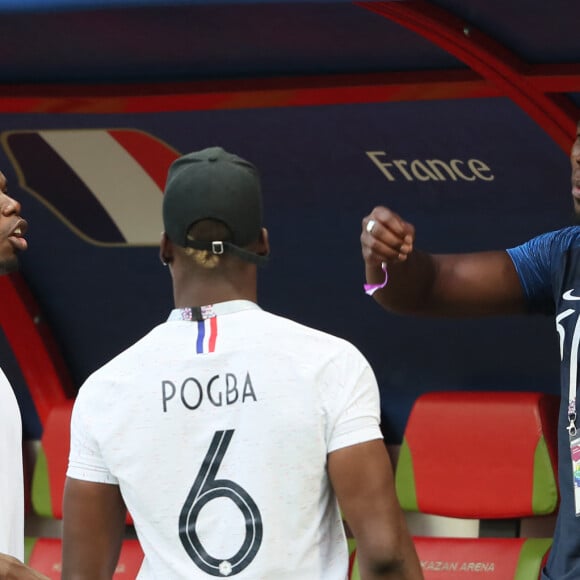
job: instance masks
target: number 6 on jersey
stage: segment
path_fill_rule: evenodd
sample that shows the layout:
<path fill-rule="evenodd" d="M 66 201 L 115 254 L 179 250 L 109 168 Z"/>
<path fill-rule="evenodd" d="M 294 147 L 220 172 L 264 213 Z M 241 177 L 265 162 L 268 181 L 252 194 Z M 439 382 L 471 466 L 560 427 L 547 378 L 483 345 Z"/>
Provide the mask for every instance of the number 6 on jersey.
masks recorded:
<path fill-rule="evenodd" d="M 214 435 L 199 472 L 181 511 L 179 521 L 179 535 L 182 543 L 189 556 L 200 569 L 213 576 L 227 576 L 237 574 L 246 568 L 256 556 L 262 541 L 263 529 L 260 511 L 252 498 L 241 486 L 230 480 L 215 478 L 235 430 L 226 431 L 217 431 Z M 237 553 L 227 560 L 216 558 L 210 555 L 202 545 L 196 530 L 197 519 L 202 508 L 210 501 L 219 498 L 230 498 L 242 513 L 246 524 L 246 534 L 243 542 Z"/>

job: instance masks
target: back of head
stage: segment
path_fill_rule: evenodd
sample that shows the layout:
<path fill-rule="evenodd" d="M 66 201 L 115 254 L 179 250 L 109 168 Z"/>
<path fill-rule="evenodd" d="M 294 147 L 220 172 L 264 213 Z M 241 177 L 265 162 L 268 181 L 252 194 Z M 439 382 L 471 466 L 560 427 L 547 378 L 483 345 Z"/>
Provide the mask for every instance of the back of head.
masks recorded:
<path fill-rule="evenodd" d="M 216 263 L 222 254 L 232 254 L 244 260 L 257 264 L 263 264 L 268 258 L 246 249 L 251 244 L 259 239 L 262 227 L 262 202 L 260 178 L 256 167 L 247 161 L 218 147 L 211 147 L 179 157 L 170 167 L 166 183 L 163 205 L 163 218 L 166 236 L 177 246 L 201 251 L 201 255 L 213 255 Z"/>

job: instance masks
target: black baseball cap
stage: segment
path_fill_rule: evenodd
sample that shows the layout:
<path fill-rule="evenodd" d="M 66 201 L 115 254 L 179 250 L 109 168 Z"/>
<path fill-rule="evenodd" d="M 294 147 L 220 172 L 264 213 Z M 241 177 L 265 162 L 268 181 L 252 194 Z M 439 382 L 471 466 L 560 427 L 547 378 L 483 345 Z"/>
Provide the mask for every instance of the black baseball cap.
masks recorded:
<path fill-rule="evenodd" d="M 175 160 L 170 167 L 167 178 L 163 203 L 163 219 L 165 231 L 170 240 L 179 246 L 211 251 L 216 254 L 230 252 L 245 260 L 259 264 L 264 263 L 268 258 L 243 248 L 258 239 L 262 228 L 262 201 L 260 176 L 256 167 L 247 161 L 218 147 L 211 147 L 184 155 Z M 193 224 L 204 219 L 212 219 L 222 221 L 232 233 L 231 239 L 207 241 L 187 239 L 187 232 Z"/>

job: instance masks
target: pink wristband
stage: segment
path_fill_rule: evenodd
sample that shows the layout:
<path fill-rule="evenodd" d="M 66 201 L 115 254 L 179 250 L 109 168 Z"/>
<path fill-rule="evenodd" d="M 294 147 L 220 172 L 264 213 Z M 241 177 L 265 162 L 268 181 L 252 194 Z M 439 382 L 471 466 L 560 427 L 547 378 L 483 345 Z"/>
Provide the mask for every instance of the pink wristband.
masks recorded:
<path fill-rule="evenodd" d="M 386 262 L 382 262 L 381 267 L 385 274 L 384 281 L 380 284 L 364 284 L 364 289 L 367 295 L 372 296 L 376 290 L 380 289 L 386 286 L 388 279 L 387 266 Z"/>

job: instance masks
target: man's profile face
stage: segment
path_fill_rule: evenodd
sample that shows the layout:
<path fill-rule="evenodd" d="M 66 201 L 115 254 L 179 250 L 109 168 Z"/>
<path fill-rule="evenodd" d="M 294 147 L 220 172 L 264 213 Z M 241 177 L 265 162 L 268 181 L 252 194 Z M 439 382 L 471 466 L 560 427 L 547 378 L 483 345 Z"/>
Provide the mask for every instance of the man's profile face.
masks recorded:
<path fill-rule="evenodd" d="M 26 232 L 27 228 L 27 222 L 20 217 L 20 204 L 8 195 L 7 181 L 3 173 L 0 170 L 0 274 L 5 274 L 14 271 L 18 269 L 18 253 L 27 249 L 27 243 L 23 236 Z"/>

